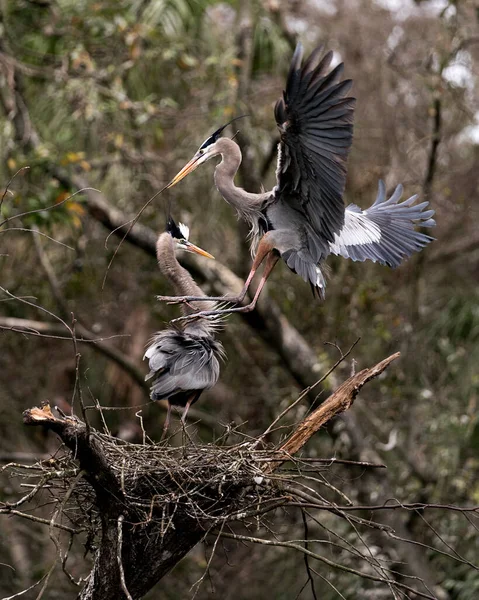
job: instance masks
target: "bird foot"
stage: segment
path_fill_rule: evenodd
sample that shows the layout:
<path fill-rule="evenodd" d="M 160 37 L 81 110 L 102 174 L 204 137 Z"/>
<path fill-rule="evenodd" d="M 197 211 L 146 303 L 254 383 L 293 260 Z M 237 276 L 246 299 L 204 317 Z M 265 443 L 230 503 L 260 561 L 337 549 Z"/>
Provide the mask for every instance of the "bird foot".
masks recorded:
<path fill-rule="evenodd" d="M 167 302 L 170 304 L 186 303 L 187 304 L 190 302 L 202 302 L 200 301 L 209 302 L 213 301 L 220 302 L 224 302 L 239 303 L 242 299 L 237 297 L 219 296 L 215 297 L 203 296 L 165 296 L 159 295 L 156 300 Z"/>
<path fill-rule="evenodd" d="M 169 304 L 173 304 L 188 303 L 187 297 L 166 296 L 163 296 L 159 295 L 155 297 L 158 298 L 156 299 L 163 302 L 167 302 Z"/>
<path fill-rule="evenodd" d="M 201 311 L 180 317 L 175 319 L 170 322 L 175 323 L 179 322 L 190 321 L 200 318 L 205 318 L 217 316 L 228 315 L 234 313 L 246 313 L 250 312 L 255 309 L 255 304 L 248 304 L 248 305 L 239 307 L 223 309 L 205 311 Z"/>

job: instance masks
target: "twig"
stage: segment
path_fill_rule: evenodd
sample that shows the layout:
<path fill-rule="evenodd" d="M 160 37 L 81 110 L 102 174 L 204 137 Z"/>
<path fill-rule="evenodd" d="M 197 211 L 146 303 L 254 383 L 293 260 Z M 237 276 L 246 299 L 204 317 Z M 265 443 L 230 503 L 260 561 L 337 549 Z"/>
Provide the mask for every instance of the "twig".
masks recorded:
<path fill-rule="evenodd" d="M 356 466 L 367 468 L 387 468 L 386 465 L 379 463 L 373 463 L 365 461 L 356 461 L 352 460 L 338 459 L 334 457 L 328 459 L 324 458 L 303 457 L 299 458 L 291 457 L 291 462 L 317 463 L 326 464 L 327 468 L 334 464 L 338 464 Z M 281 462 L 284 459 L 264 458 L 265 459 L 258 458 L 257 461 L 273 462 L 277 460 Z"/>
<path fill-rule="evenodd" d="M 140 410 L 135 413 L 135 416 L 139 419 L 142 432 L 142 441 L 143 445 L 146 445 L 146 432 L 144 428 L 143 418 L 141 414 L 142 411 Z"/>
<path fill-rule="evenodd" d="M 53 564 L 46 576 L 45 580 L 40 591 L 36 598 L 36 600 L 41 600 L 42 597 L 47 588 L 49 580 L 55 568 L 56 564 L 57 563 L 53 563 Z"/>
<path fill-rule="evenodd" d="M 222 537 L 270 546 L 285 547 L 294 549 L 328 565 L 329 567 L 358 576 L 362 578 L 383 583 L 388 583 L 402 589 L 413 593 L 422 598 L 429 600 L 437 600 L 436 597 L 424 593 L 407 585 L 385 577 L 381 577 L 362 572 L 342 564 L 334 562 L 319 554 L 313 552 L 294 542 L 288 541 L 275 541 L 232 533 L 223 532 L 218 534 Z"/>
<path fill-rule="evenodd" d="M 134 226 L 135 226 L 143 213 L 152 202 L 167 188 L 169 184 L 166 184 L 165 186 L 148 199 L 146 203 L 142 206 L 133 219 L 130 219 L 128 228 L 115 249 L 106 269 L 102 284 L 102 289 L 104 288 L 109 271 L 116 256 L 122 244 L 126 240 Z M 125 223 L 120 226 L 122 227 L 129 223 Z"/>
<path fill-rule="evenodd" d="M 314 580 L 311 574 L 311 571 L 309 563 L 309 557 L 305 552 L 304 557 L 305 566 L 308 578 L 307 583 L 309 581 L 311 586 L 311 590 L 314 600 L 317 600 L 316 589 L 315 591 Z M 305 512 L 301 510 L 302 521 L 303 519 L 304 535 L 304 546 L 305 550 L 309 550 L 309 546 L 308 541 L 309 534 L 307 522 Z"/>
<path fill-rule="evenodd" d="M 24 461 L 36 463 L 38 460 L 49 459 L 51 455 L 47 454 L 40 455 L 32 453 L 22 452 L 15 452 L 11 453 L 4 453 L 0 454 L 0 462 L 4 462 L 11 463 L 19 461 Z M 17 463 L 15 466 L 23 467 L 24 466 Z M 0 473 L 3 468 L 10 466 L 9 465 L 5 465 L 5 467 L 1 468 Z"/>
<path fill-rule="evenodd" d="M 358 342 L 359 342 L 360 338 L 358 338 L 349 349 L 346 354 L 342 354 L 340 358 L 336 362 L 323 376 L 312 385 L 305 389 L 295 401 L 285 409 L 282 412 L 265 431 L 258 439 L 257 445 L 268 433 L 270 433 L 276 424 L 290 411 L 306 396 L 316 387 L 326 379 L 341 363 L 351 352 Z"/>
<path fill-rule="evenodd" d="M 397 504 L 365 505 L 344 506 L 340 505 L 334 505 L 334 510 L 345 511 L 376 511 L 387 510 L 404 509 L 410 511 L 424 510 L 428 509 L 445 510 L 450 510 L 454 512 L 469 513 L 475 513 L 479 516 L 479 506 L 468 507 L 464 507 L 452 505 L 440 504 L 404 503 L 399 503 L 396 499 Z M 328 510 L 333 506 L 328 504 L 321 505 L 315 502 L 314 507 Z"/>
<path fill-rule="evenodd" d="M 431 550 L 435 553 L 437 553 L 457 562 L 467 565 L 474 569 L 475 571 L 479 571 L 479 567 L 460 555 L 458 553 L 455 549 L 450 546 L 446 544 L 451 550 L 453 554 L 439 549 L 439 548 L 411 539 L 404 538 L 395 534 L 393 531 L 388 531 L 387 534 L 390 537 L 396 540 L 409 544 L 415 545 L 423 548 L 428 551 Z M 440 535 L 436 532 L 434 532 L 437 536 L 439 540 L 443 541 Z M 466 517 L 468 516 L 465 513 L 462 514 Z"/>
<path fill-rule="evenodd" d="M 75 400 L 77 394 L 80 402 L 81 413 L 86 427 L 86 433 L 88 437 L 90 433 L 90 423 L 83 399 L 82 388 L 80 384 L 80 365 L 81 355 L 78 348 L 76 333 L 76 320 L 73 313 L 71 313 L 72 325 L 71 329 L 73 346 L 75 357 L 75 378 L 71 403 L 72 414 L 74 414 Z"/>
<path fill-rule="evenodd" d="M 71 329 L 65 321 L 60 317 L 42 306 L 29 301 L 21 297 L 16 296 L 4 288 L 0 286 L 0 290 L 7 296 L 12 299 L 16 300 L 31 307 L 47 314 L 61 323 L 69 332 L 72 337 L 73 333 Z"/>
<path fill-rule="evenodd" d="M 119 337 L 124 337 L 124 334 L 120 334 L 103 337 L 96 336 L 81 325 L 77 323 L 76 328 L 78 333 L 77 342 L 93 344 L 94 349 L 114 362 L 131 376 L 134 381 L 144 390 L 148 391 L 148 386 L 145 381 L 143 373 L 129 358 L 116 348 L 105 343 L 105 341 Z M 8 317 L 0 317 L 0 329 L 9 329 L 13 331 L 41 337 L 50 334 L 55 339 L 67 340 L 71 341 L 72 337 L 60 336 L 64 329 L 60 324 L 33 320 Z"/>
<path fill-rule="evenodd" d="M 217 545 L 224 527 L 224 523 L 223 523 L 213 545 L 211 553 L 203 574 L 191 587 L 190 592 L 193 587 L 196 587 L 192 600 L 195 598 L 199 590 L 200 585 L 205 578 L 209 571 L 211 563 L 215 554 Z"/>
<path fill-rule="evenodd" d="M 38 581 L 32 585 L 28 588 L 11 596 L 5 597 L 1 599 L 4 600 L 12 600 L 19 597 L 28 592 L 36 587 L 46 579 L 47 583 L 49 579 L 51 574 L 52 573 L 56 563 L 54 563 L 47 573 Z"/>
<path fill-rule="evenodd" d="M 50 526 L 51 520 L 46 519 L 25 513 L 19 511 L 6 508 L 0 508 L 0 514 L 6 514 L 13 515 L 46 525 Z M 74 529 L 70 527 L 61 524 L 55 523 L 54 526 L 55 527 L 73 534 L 77 534 L 82 532 L 85 528 Z"/>
<path fill-rule="evenodd" d="M 18 231 L 32 233 L 39 236 L 43 237 L 73 252 L 74 248 L 38 230 L 31 229 L 26 227 L 11 227 L 11 228 L 0 230 L 0 234 L 5 234 Z"/>
<path fill-rule="evenodd" d="M 14 503 L 3 503 L 6 509 L 13 509 L 27 502 L 33 498 L 42 488 L 48 479 L 48 476 L 44 476 L 37 485 L 35 485 L 31 492 L 22 497 L 21 499 Z"/>
<path fill-rule="evenodd" d="M 310 570 L 314 573 L 330 586 L 342 600 L 347 600 L 345 597 L 332 582 L 330 582 L 328 578 L 324 576 L 313 568 Z"/>
<path fill-rule="evenodd" d="M 50 261 L 42 246 L 41 242 L 38 236 L 34 235 L 33 238 L 36 251 L 41 265 L 44 271 L 56 302 L 62 314 L 62 318 L 67 318 L 69 313 L 67 303 L 61 291 L 61 287 Z M 32 227 L 32 231 L 39 232 L 38 226 L 34 225 Z"/>
<path fill-rule="evenodd" d="M 109 429 L 105 418 L 103 409 L 100 404 L 98 399 L 94 396 L 93 395 L 93 400 L 95 403 L 95 408 L 99 411 L 102 422 L 104 428 L 104 432 L 108 435 L 112 435 Z M 92 407 L 87 406 L 84 410 L 88 410 Z"/>
<path fill-rule="evenodd" d="M 133 599 L 128 590 L 126 585 L 124 572 L 122 560 L 122 550 L 123 532 L 122 527 L 124 519 L 124 515 L 120 515 L 117 522 L 118 526 L 118 531 L 117 554 L 117 559 L 120 575 L 121 587 L 127 599 L 128 600 L 133 600 Z"/>
<path fill-rule="evenodd" d="M 438 148 L 441 140 L 442 110 L 442 106 L 440 97 L 435 97 L 433 104 L 433 120 L 431 144 L 428 159 L 428 165 L 426 174 L 423 185 L 423 191 L 424 199 L 428 200 L 430 196 L 433 181 L 436 169 Z"/>
<path fill-rule="evenodd" d="M 418 511 L 416 511 L 419 517 L 434 534 L 453 554 L 443 553 L 452 558 L 466 564 L 475 570 L 479 571 L 478 567 L 458 553 L 444 538 L 425 518 L 423 514 Z"/>
<path fill-rule="evenodd" d="M 31 168 L 28 166 L 24 166 L 17 170 L 7 183 L 1 198 L 0 199 L 0 211 L 1 209 L 6 196 L 9 191 L 9 188 L 11 184 L 18 174 L 23 171 L 28 170 Z"/>
<path fill-rule="evenodd" d="M 54 534 L 54 529 L 56 524 L 56 520 L 59 514 L 62 513 L 76 486 L 80 478 L 86 475 L 85 471 L 79 471 L 70 485 L 62 500 L 61 504 L 57 508 L 53 514 L 50 522 L 49 535 L 50 538 L 53 542 L 57 550 L 61 563 L 63 572 L 69 577 L 70 581 L 76 585 L 79 585 L 74 578 L 66 569 L 66 562 L 68 555 L 68 549 L 63 557 L 60 542 Z M 72 538 L 71 536 L 70 543 L 70 547 Z"/>
<path fill-rule="evenodd" d="M 94 191 L 100 194 L 100 191 L 94 188 L 85 186 L 70 195 L 59 202 L 44 208 L 36 209 L 17 214 L 7 218 L 0 222 L 0 227 L 6 224 L 15 219 L 17 219 L 34 214 L 39 213 L 43 213 L 52 210 L 56 209 L 76 196 L 87 191 Z"/>

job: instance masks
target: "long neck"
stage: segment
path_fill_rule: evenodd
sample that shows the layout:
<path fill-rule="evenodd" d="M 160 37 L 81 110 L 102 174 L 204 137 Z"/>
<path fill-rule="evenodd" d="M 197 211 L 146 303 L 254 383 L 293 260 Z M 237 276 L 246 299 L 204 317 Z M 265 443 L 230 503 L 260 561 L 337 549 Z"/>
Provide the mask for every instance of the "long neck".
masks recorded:
<path fill-rule="evenodd" d="M 232 140 L 228 138 L 220 138 L 216 143 L 217 149 L 223 160 L 216 167 L 214 176 L 216 187 L 227 202 L 236 208 L 240 216 L 252 224 L 258 219 L 258 214 L 263 207 L 266 200 L 272 196 L 270 192 L 256 194 L 248 192 L 234 184 L 234 178 L 238 170 L 242 160 L 242 154 L 238 145 Z"/>
<path fill-rule="evenodd" d="M 172 236 L 168 233 L 164 231 L 159 237 L 156 244 L 158 265 L 161 271 L 164 275 L 172 284 L 176 295 L 186 296 L 204 296 L 203 292 L 193 279 L 189 272 L 181 266 L 176 258 L 175 247 Z M 191 314 L 195 309 L 206 310 L 213 310 L 215 306 L 215 302 L 204 302 L 198 303 L 192 302 L 191 307 L 186 304 L 182 303 L 182 311 L 184 315 Z"/>

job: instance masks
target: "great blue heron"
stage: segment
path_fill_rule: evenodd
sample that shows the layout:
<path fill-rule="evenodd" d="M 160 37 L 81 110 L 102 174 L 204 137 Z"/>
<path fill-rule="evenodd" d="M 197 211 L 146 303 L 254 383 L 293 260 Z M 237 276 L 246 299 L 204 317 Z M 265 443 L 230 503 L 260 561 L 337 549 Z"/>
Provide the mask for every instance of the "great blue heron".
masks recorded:
<path fill-rule="evenodd" d="M 150 371 L 145 379 L 152 379 L 151 398 L 156 401 L 168 398 L 168 410 L 165 422 L 163 436 L 168 429 L 172 405 L 185 407 L 182 417 L 184 423 L 190 405 L 198 400 L 203 391 L 214 386 L 218 380 L 220 369 L 218 358 L 222 357 L 224 353 L 222 344 L 214 338 L 219 321 L 209 318 L 199 318 L 176 327 L 171 326 L 155 335 L 145 353 L 144 358 L 148 358 Z M 204 296 L 203 292 L 197 285 L 188 271 L 181 266 L 176 258 L 175 252 L 178 248 L 213 258 L 210 254 L 194 245 L 188 239 L 190 230 L 184 225 L 177 226 L 171 216 L 167 223 L 166 231 L 159 236 L 156 247 L 158 263 L 161 271 L 172 284 L 176 294 Z M 191 306 L 184 304 L 182 308 L 183 315 L 189 315 L 195 308 L 194 302 Z M 216 303 L 210 302 L 207 308 L 213 310 Z"/>
<path fill-rule="evenodd" d="M 322 48 L 315 49 L 302 67 L 303 49 L 299 43 L 293 56 L 283 97 L 275 104 L 275 117 L 281 136 L 278 149 L 277 184 L 272 191 L 257 194 L 247 192 L 234 184 L 234 178 L 242 159 L 240 148 L 234 141 L 221 135 L 226 125 L 214 132 L 199 148 L 193 157 L 167 186 L 172 187 L 203 163 L 216 156 L 222 157 L 214 172 L 215 184 L 221 194 L 252 227 L 253 246 L 256 250 L 252 268 L 238 297 L 210 299 L 242 302 L 257 269 L 266 257 L 264 271 L 252 302 L 246 306 L 228 309 L 224 312 L 252 311 L 268 277 L 280 256 L 292 271 L 300 275 L 320 297 L 324 296 L 325 280 L 321 266 L 330 253 L 357 261 L 370 260 L 396 268 L 403 259 L 427 245 L 433 238 L 415 230 L 413 226 L 431 227 L 435 225 L 432 210 L 425 210 L 429 202 L 414 205 L 417 195 L 401 202 L 402 186 L 398 185 L 391 197 L 387 200 L 384 183 L 380 181 L 376 201 L 368 210 L 362 210 L 354 204 L 344 207 L 343 198 L 346 176 L 346 163 L 352 140 L 355 99 L 347 96 L 352 84 L 351 80 L 340 81 L 343 63 L 329 71 L 332 51 L 321 58 Z M 191 301 L 198 297 L 177 298 L 177 301 Z M 211 311 L 201 311 L 199 315 L 208 315 Z M 165 300 L 175 300 L 170 297 L 161 297 Z"/>

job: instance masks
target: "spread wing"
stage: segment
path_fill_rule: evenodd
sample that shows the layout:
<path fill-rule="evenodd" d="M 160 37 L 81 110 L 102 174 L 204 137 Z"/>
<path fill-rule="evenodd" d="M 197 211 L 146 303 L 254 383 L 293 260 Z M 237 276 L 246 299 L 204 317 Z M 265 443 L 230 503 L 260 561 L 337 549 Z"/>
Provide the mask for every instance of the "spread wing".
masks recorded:
<path fill-rule="evenodd" d="M 426 202 L 414 204 L 417 198 L 416 194 L 405 201 L 400 202 L 403 189 L 402 185 L 398 185 L 391 197 L 387 200 L 384 182 L 379 180 L 378 195 L 373 205 L 368 209 L 363 211 L 358 206 L 351 204 L 346 208 L 344 225 L 340 232 L 334 236 L 334 240 L 330 245 L 331 253 L 358 261 L 370 260 L 393 267 L 397 267 L 405 257 L 409 257 L 413 252 L 418 251 L 434 239 L 426 234 L 416 231 L 413 227 L 418 226 L 427 228 L 435 227 L 434 210 L 425 210 L 430 203 Z"/>
<path fill-rule="evenodd" d="M 304 213 L 325 249 L 334 238 L 334 234 L 340 231 L 344 222 L 344 212 L 343 195 L 346 177 L 346 163 L 352 142 L 355 99 L 347 96 L 352 84 L 351 80 L 340 81 L 343 63 L 328 72 L 332 56 L 332 51 L 321 58 L 321 48 L 315 49 L 301 68 L 303 48 L 299 43 L 293 57 L 283 97 L 275 105 L 275 116 L 281 135 L 277 172 L 277 193 L 296 208 Z"/>
<path fill-rule="evenodd" d="M 150 371 L 146 378 L 152 380 L 151 396 L 154 401 L 169 397 L 171 404 L 185 404 L 192 391 L 201 391 L 213 387 L 218 380 L 220 368 L 217 356 L 222 354 L 222 345 L 210 336 L 194 336 L 185 331 L 168 329 L 157 334 L 143 356 L 148 359 Z"/>

